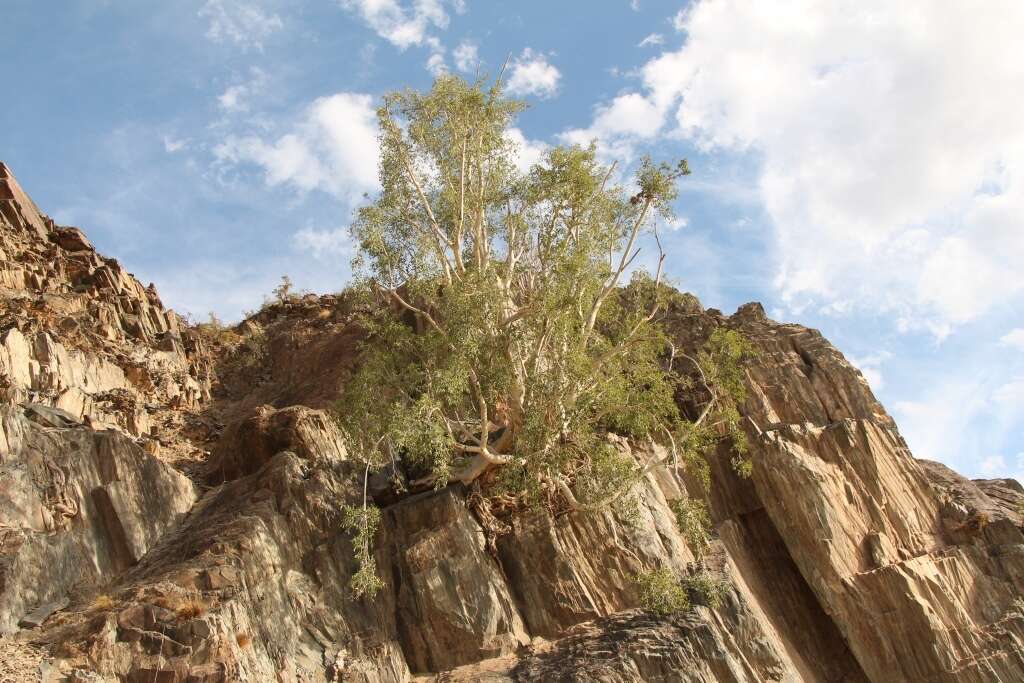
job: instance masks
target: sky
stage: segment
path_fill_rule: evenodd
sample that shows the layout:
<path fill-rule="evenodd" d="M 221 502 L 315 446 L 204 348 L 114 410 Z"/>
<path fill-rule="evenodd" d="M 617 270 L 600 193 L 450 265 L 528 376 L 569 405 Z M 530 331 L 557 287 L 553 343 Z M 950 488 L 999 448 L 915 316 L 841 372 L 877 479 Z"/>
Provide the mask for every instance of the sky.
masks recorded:
<path fill-rule="evenodd" d="M 5 46 L 4 105 L 0 109 L 0 154 L 42 209 L 63 224 L 81 226 L 101 251 L 116 258 L 145 283 L 156 282 L 165 304 L 198 320 L 212 312 L 231 321 L 258 307 L 284 274 L 310 292 L 336 291 L 346 284 L 352 252 L 347 230 L 353 210 L 377 189 L 374 109 L 382 94 L 400 88 L 427 89 L 439 72 L 495 75 L 507 58 L 506 90 L 530 104 L 511 132 L 530 161 L 551 145 L 597 141 L 601 157 L 627 169 L 646 153 L 668 160 L 686 157 L 694 174 L 682 180 L 675 221 L 663 227 L 670 281 L 729 314 L 748 300 L 761 301 L 772 318 L 818 328 L 863 372 L 918 457 L 940 460 L 971 477 L 1024 477 L 1024 50 L 1024 4 L 1017 0 L 970 2 L 903 1 L 617 0 L 562 2 L 451 0 L 75 0 L 1 0 L 0 44 Z"/>

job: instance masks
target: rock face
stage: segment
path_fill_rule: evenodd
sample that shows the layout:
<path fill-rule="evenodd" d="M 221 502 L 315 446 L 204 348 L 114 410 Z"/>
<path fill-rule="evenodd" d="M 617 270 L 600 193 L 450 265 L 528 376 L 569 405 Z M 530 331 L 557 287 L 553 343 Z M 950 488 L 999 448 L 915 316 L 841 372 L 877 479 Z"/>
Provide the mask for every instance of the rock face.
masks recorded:
<path fill-rule="evenodd" d="M 364 473 L 351 462 L 327 409 L 352 369 L 360 336 L 344 295 L 294 298 L 271 304 L 232 331 L 188 326 L 114 261 L 98 255 L 82 230 L 57 226 L 34 206 L 5 167 L 0 165 L 0 647 L 4 676 L 51 681 L 745 681 L 1024 681 L 1024 538 L 1019 510 L 1024 490 L 1015 480 L 968 481 L 939 464 L 915 460 L 859 372 L 814 330 L 769 321 L 756 303 L 728 317 L 683 298 L 667 315 L 678 348 L 694 350 L 721 325 L 743 331 L 760 353 L 746 368 L 750 393 L 742 411 L 755 465 L 750 479 L 736 476 L 725 452 L 709 455 L 713 481 L 709 494 L 683 470 L 651 473 L 641 487 L 638 517 L 626 519 L 613 510 L 589 514 L 496 516 L 463 487 L 401 495 Z M 716 532 L 705 561 L 728 588 L 711 604 L 691 590 L 692 610 L 664 618 L 642 612 L 636 574 L 661 566 L 684 578 L 694 569 L 694 553 L 676 526 L 670 500 L 706 496 Z M 347 586 L 357 567 L 344 521 L 344 506 L 361 506 L 366 495 L 383 508 L 374 557 L 385 586 L 373 600 L 355 598 Z"/>

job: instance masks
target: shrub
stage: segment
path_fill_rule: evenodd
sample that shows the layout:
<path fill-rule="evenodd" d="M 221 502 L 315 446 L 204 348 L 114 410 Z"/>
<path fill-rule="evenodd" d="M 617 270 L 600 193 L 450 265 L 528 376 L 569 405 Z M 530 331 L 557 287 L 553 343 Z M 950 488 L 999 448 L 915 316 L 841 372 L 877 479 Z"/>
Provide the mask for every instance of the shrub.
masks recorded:
<path fill-rule="evenodd" d="M 698 562 L 702 561 L 710 543 L 712 528 L 710 516 L 704 501 L 692 498 L 684 498 L 671 501 L 670 506 L 675 515 L 677 525 L 688 546 Z"/>
<path fill-rule="evenodd" d="M 667 566 L 658 569 L 646 571 L 637 574 L 634 579 L 640 594 L 640 602 L 643 609 L 649 612 L 660 615 L 667 615 L 680 612 L 684 612 L 689 609 L 690 603 L 687 591 L 672 571 Z"/>

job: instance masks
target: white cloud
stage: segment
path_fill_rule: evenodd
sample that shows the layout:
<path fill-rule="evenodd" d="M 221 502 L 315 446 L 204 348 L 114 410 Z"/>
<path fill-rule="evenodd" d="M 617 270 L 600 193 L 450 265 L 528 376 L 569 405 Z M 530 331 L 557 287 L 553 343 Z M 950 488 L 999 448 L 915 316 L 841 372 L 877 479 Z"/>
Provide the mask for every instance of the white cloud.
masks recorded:
<path fill-rule="evenodd" d="M 248 110 L 249 106 L 248 100 L 253 96 L 259 94 L 265 87 L 267 80 L 267 73 L 256 67 L 251 67 L 250 77 L 248 81 L 230 86 L 218 97 L 218 104 L 221 109 L 227 112 L 243 112 Z"/>
<path fill-rule="evenodd" d="M 283 22 L 276 13 L 269 13 L 255 3 L 241 0 L 208 0 L 198 12 L 199 17 L 208 22 L 206 37 L 215 42 L 230 42 L 244 49 L 262 50 L 264 40 L 275 32 L 283 28 Z"/>
<path fill-rule="evenodd" d="M 436 77 L 448 72 L 443 53 L 434 52 L 430 55 L 426 63 L 426 67 L 429 72 Z"/>
<path fill-rule="evenodd" d="M 300 191 L 321 190 L 346 201 L 355 201 L 364 193 L 378 187 L 377 171 L 378 145 L 374 106 L 372 96 L 356 93 L 340 93 L 314 100 L 291 131 L 270 142 L 258 137 L 230 137 L 215 149 L 215 155 L 220 163 L 229 165 L 250 163 L 262 167 L 267 185 L 290 184 Z"/>
<path fill-rule="evenodd" d="M 637 47 L 655 46 L 663 44 L 664 38 L 660 33 L 651 33 L 638 43 Z"/>
<path fill-rule="evenodd" d="M 351 255 L 352 249 L 347 228 L 337 228 L 329 230 L 317 230 L 310 228 L 304 228 L 293 234 L 293 244 L 299 250 L 311 253 L 316 259 L 334 259 Z"/>
<path fill-rule="evenodd" d="M 1019 121 L 1024 105 L 1024 60 L 1019 59 L 1019 37 L 1024 31 L 1024 5 L 1014 0 L 996 0 L 980 5 L 869 1 L 852 5 L 821 2 L 771 4 L 748 0 L 702 0 L 680 12 L 672 22 L 687 36 L 682 48 L 649 61 L 642 69 L 642 91 L 624 94 L 597 108 L 592 126 L 566 135 L 604 135 L 606 148 L 628 150 L 636 141 L 658 134 L 688 138 L 707 150 L 736 152 L 758 165 L 757 191 L 774 228 L 779 260 L 775 285 L 789 307 L 844 298 L 855 309 L 885 312 L 901 320 L 903 330 L 925 329 L 940 337 L 1024 290 L 1024 128 Z"/>
<path fill-rule="evenodd" d="M 613 99 L 610 103 L 597 106 L 591 126 L 584 128 L 567 130 L 560 135 L 561 140 L 566 143 L 584 145 L 594 140 L 598 141 L 598 151 L 605 160 L 617 159 L 628 160 L 634 156 L 634 144 L 642 140 L 650 140 L 658 135 L 664 123 L 666 113 L 664 107 L 660 106 L 650 98 L 637 93 L 627 93 Z"/>
<path fill-rule="evenodd" d="M 884 378 L 880 366 L 892 356 L 887 352 L 881 352 L 858 358 L 848 356 L 847 359 L 850 363 L 859 369 L 873 391 L 877 392 L 882 390 L 885 385 Z"/>
<path fill-rule="evenodd" d="M 187 145 L 188 141 L 184 139 L 177 139 L 165 135 L 163 138 L 164 151 L 170 154 L 178 152 L 184 149 Z"/>
<path fill-rule="evenodd" d="M 987 476 L 997 474 L 1006 469 L 1006 461 L 1001 455 L 993 455 L 983 458 L 979 466 L 981 473 Z"/>
<path fill-rule="evenodd" d="M 465 72 L 472 72 L 476 70 L 480 62 L 478 54 L 478 46 L 470 40 L 464 40 L 457 46 L 453 52 L 453 56 L 456 68 L 460 71 Z"/>
<path fill-rule="evenodd" d="M 540 162 L 549 148 L 547 144 L 541 141 L 531 140 L 525 137 L 521 130 L 513 127 L 506 130 L 504 134 L 505 139 L 512 143 L 516 150 L 516 163 L 520 171 L 525 173 L 533 165 Z"/>
<path fill-rule="evenodd" d="M 677 216 L 665 222 L 666 229 L 671 232 L 675 232 L 681 230 L 689 224 L 688 218 L 681 216 Z"/>
<path fill-rule="evenodd" d="M 1017 409 L 1024 410 L 1024 375 L 1014 378 L 998 387 L 993 394 L 993 400 L 999 404 L 1003 404 L 1012 410 Z"/>
<path fill-rule="evenodd" d="M 561 76 L 559 70 L 548 62 L 545 55 L 526 48 L 519 57 L 512 62 L 510 75 L 506 84 L 506 91 L 513 96 L 521 96 L 532 95 L 542 98 L 549 98 L 556 94 Z"/>
<path fill-rule="evenodd" d="M 1000 345 L 1016 349 L 1017 350 L 1024 351 L 1024 328 L 1016 328 L 1001 337 L 999 341 Z"/>
<path fill-rule="evenodd" d="M 673 17 L 671 21 L 674 29 L 679 32 L 685 31 L 686 29 L 688 18 L 688 8 L 684 8 L 677 11 L 677 12 Z"/>
<path fill-rule="evenodd" d="M 441 0 L 415 0 L 410 8 L 395 0 L 342 0 L 340 5 L 347 10 L 357 12 L 378 35 L 403 51 L 411 46 L 421 46 L 428 40 L 431 27 L 446 29 L 450 20 Z M 458 13 L 465 12 L 464 3 L 456 2 L 452 4 Z"/>

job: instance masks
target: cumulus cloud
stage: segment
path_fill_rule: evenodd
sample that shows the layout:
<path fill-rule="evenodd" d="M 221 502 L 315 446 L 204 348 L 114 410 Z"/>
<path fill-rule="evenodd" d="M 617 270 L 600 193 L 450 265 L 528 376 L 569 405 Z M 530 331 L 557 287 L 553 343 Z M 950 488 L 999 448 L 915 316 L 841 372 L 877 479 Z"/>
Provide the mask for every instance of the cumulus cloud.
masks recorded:
<path fill-rule="evenodd" d="M 593 141 L 598 142 L 598 154 L 607 161 L 633 159 L 635 146 L 638 142 L 651 140 L 659 135 L 662 129 L 666 114 L 665 109 L 649 97 L 639 93 L 626 93 L 596 107 L 591 125 L 586 128 L 569 129 L 560 134 L 560 138 L 564 143 L 586 145 Z"/>
<path fill-rule="evenodd" d="M 1001 346 L 1013 348 L 1017 350 L 1024 351 L 1024 328 L 1015 328 L 1000 338 L 999 342 Z"/>
<path fill-rule="evenodd" d="M 521 130 L 515 127 L 507 129 L 504 134 L 505 139 L 512 143 L 515 148 L 515 157 L 517 165 L 520 171 L 525 173 L 533 165 L 540 162 L 549 148 L 545 142 L 527 139 Z"/>
<path fill-rule="evenodd" d="M 207 22 L 206 37 L 215 42 L 230 42 L 244 49 L 262 50 L 264 40 L 275 32 L 283 28 L 283 22 L 276 13 L 269 13 L 256 3 L 242 0 L 208 0 L 198 11 L 198 16 Z"/>
<path fill-rule="evenodd" d="M 448 70 L 443 51 L 438 50 L 431 53 L 428 58 L 426 64 L 426 68 L 430 73 L 436 77 L 444 73 L 447 73 Z"/>
<path fill-rule="evenodd" d="M 561 76 L 560 71 L 548 62 L 545 55 L 526 48 L 520 56 L 511 63 L 510 70 L 510 75 L 506 83 L 506 91 L 513 96 L 523 96 L 532 95 L 541 98 L 550 98 L 556 94 Z"/>
<path fill-rule="evenodd" d="M 475 71 L 480 62 L 478 54 L 478 46 L 473 42 L 468 40 L 464 40 L 457 46 L 453 52 L 453 56 L 455 65 L 458 70 L 464 72 L 471 72 Z"/>
<path fill-rule="evenodd" d="M 637 141 L 657 135 L 681 136 L 708 150 L 735 152 L 758 164 L 757 192 L 774 226 L 779 256 L 775 286 L 790 307 L 844 298 L 855 308 L 885 312 L 899 319 L 902 329 L 927 329 L 940 338 L 999 303 L 1024 293 L 1024 134 L 1018 115 L 1024 108 L 1024 61 L 1017 59 L 1019 36 L 1024 29 L 1024 5 L 1012 0 L 995 0 L 984 5 L 870 2 L 851 5 L 822 2 L 769 4 L 748 0 L 702 0 L 676 15 L 674 22 L 687 38 L 681 48 L 650 60 L 641 70 L 642 88 L 599 105 L 590 128 L 567 132 L 568 139 L 603 135 L 606 147 L 628 150 Z"/>
<path fill-rule="evenodd" d="M 373 100 L 370 95 L 355 93 L 339 93 L 319 99 L 309 105 L 290 131 L 270 141 L 254 136 L 230 137 L 214 149 L 218 163 L 225 165 L 253 164 L 262 168 L 266 183 L 271 186 L 289 184 L 301 192 L 320 190 L 347 201 L 357 200 L 364 192 L 374 190 L 378 184 L 376 160 L 378 156 L 377 133 Z"/>
<path fill-rule="evenodd" d="M 341 4 L 346 10 L 358 13 L 369 26 L 381 37 L 401 50 L 422 45 L 428 40 L 430 28 L 446 29 L 449 22 L 449 17 L 441 0 L 415 0 L 411 6 L 405 6 L 396 0 L 342 0 Z M 465 10 L 463 3 L 453 3 L 454 8 L 460 13 Z"/>

